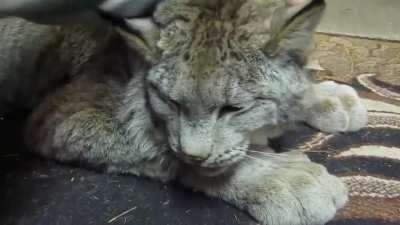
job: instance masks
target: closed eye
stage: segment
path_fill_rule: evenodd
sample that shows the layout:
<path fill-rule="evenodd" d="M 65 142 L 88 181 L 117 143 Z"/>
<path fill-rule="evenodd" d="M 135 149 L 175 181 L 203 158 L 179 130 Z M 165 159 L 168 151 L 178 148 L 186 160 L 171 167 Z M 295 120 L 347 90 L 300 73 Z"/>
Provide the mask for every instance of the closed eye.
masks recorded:
<path fill-rule="evenodd" d="M 244 110 L 245 110 L 245 108 L 231 105 L 226 105 L 222 107 L 219 111 L 218 118 L 221 118 L 229 114 L 238 113 Z"/>
<path fill-rule="evenodd" d="M 158 96 L 158 98 L 171 107 L 178 109 L 179 104 L 178 102 L 174 100 L 169 98 L 161 92 L 161 91 L 155 84 L 151 83 L 149 83 L 149 89 Z"/>
<path fill-rule="evenodd" d="M 260 96 L 255 97 L 255 100 L 264 101 L 272 101 L 276 100 L 272 97 L 262 95 Z"/>

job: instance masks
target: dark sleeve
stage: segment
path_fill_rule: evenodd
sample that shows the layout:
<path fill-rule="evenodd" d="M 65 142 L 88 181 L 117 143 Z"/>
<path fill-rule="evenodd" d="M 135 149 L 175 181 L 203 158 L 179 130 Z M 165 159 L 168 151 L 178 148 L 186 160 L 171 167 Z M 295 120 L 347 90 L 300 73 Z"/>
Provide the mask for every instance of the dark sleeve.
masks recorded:
<path fill-rule="evenodd" d="M 54 24 L 68 22 L 88 13 L 98 9 L 102 10 L 117 17 L 128 18 L 142 16 L 144 12 L 151 10 L 153 6 L 161 0 L 0 0 L 0 18 L 12 16 L 22 17 L 37 22 L 47 24 Z"/>

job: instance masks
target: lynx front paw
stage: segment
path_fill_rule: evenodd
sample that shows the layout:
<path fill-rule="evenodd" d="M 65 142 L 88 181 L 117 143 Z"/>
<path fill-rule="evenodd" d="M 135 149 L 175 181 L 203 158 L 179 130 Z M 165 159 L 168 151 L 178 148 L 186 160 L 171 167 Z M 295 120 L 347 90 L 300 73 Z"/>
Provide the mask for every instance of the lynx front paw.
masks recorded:
<path fill-rule="evenodd" d="M 245 207 L 251 214 L 263 224 L 268 225 L 323 225 L 334 217 L 338 209 L 342 208 L 347 200 L 347 190 L 341 180 L 329 174 L 324 167 L 314 163 L 308 162 L 296 164 L 286 168 L 280 169 L 273 175 L 269 175 L 258 181 L 256 186 L 248 192 Z"/>
<path fill-rule="evenodd" d="M 332 81 L 327 81 L 314 85 L 314 89 L 313 96 L 306 99 L 308 107 L 306 107 L 307 113 L 307 122 L 312 126 L 324 132 L 332 132 L 355 131 L 360 129 L 366 125 L 367 121 L 367 112 L 355 90 L 350 86 L 338 84 Z"/>

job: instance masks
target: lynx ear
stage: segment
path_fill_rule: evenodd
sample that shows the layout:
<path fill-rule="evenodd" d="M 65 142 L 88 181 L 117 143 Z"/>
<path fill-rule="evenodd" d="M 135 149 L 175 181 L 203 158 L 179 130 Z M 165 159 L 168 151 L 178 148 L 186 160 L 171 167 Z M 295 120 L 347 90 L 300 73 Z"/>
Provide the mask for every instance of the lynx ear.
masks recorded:
<path fill-rule="evenodd" d="M 155 62 L 159 59 L 161 54 L 160 50 L 157 46 L 157 43 L 160 38 L 160 30 L 157 24 L 150 18 L 142 18 L 138 19 L 132 19 L 126 20 L 127 30 L 119 29 L 117 30 L 126 41 L 129 46 L 151 63 Z"/>
<path fill-rule="evenodd" d="M 271 56 L 274 56 L 283 54 L 292 56 L 298 62 L 303 66 L 306 62 L 309 54 L 312 41 L 312 37 L 315 29 L 319 23 L 323 13 L 325 6 L 324 0 L 286 0 L 286 6 L 277 10 L 272 17 L 271 26 L 273 35 L 271 41 L 269 41 L 264 52 Z"/>

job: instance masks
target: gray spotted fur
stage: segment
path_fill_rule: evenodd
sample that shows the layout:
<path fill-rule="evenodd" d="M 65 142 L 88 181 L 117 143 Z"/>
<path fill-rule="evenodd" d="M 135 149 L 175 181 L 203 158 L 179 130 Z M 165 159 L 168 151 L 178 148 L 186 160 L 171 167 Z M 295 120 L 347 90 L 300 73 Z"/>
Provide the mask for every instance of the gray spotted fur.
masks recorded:
<path fill-rule="evenodd" d="M 292 17 L 293 1 L 283 2 L 278 0 L 218 1 L 212 2 L 181 0 L 167 0 L 160 5 L 154 16 L 161 33 L 157 42 L 143 31 L 140 38 L 126 34 L 121 36 L 105 21 L 93 26 L 76 26 L 50 27 L 37 25 L 18 19 L 8 19 L 0 21 L 2 65 L 0 71 L 1 98 L 0 105 L 3 112 L 11 105 L 22 105 L 33 110 L 26 127 L 25 140 L 29 148 L 37 154 L 63 162 L 88 164 L 93 167 L 106 169 L 111 172 L 126 173 L 155 178 L 165 181 L 173 179 L 180 180 L 184 185 L 223 199 L 247 211 L 264 225 L 311 225 L 325 224 L 347 200 L 346 188 L 339 179 L 331 175 L 322 167 L 297 154 L 274 156 L 252 154 L 252 134 L 262 131 L 266 136 L 285 126 L 305 121 L 317 128 L 330 132 L 356 130 L 363 126 L 366 120 L 357 120 L 364 112 L 357 95 L 351 88 L 340 86 L 341 92 L 335 93 L 337 84 L 312 84 L 303 65 L 313 30 L 320 16 L 308 15 L 305 21 L 295 18 L 297 26 L 284 26 Z M 329 124 L 338 120 L 341 125 L 330 129 Z"/>

